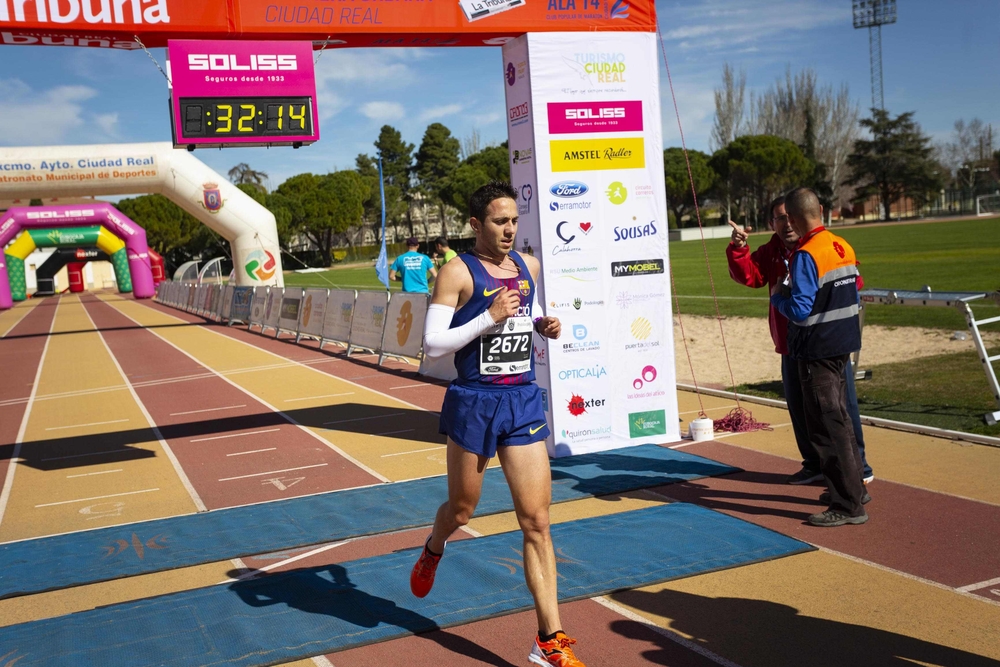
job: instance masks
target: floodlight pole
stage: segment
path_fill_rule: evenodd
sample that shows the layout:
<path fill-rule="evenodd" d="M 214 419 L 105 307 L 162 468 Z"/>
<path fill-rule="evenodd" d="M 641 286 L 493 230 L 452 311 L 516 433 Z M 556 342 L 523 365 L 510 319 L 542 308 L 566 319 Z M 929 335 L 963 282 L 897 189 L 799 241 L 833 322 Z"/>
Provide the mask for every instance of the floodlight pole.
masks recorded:
<path fill-rule="evenodd" d="M 853 24 L 855 29 L 868 28 L 869 34 L 871 80 L 872 94 L 872 107 L 877 109 L 884 110 L 884 93 L 882 68 L 881 25 L 896 23 L 896 0 L 852 0 Z"/>

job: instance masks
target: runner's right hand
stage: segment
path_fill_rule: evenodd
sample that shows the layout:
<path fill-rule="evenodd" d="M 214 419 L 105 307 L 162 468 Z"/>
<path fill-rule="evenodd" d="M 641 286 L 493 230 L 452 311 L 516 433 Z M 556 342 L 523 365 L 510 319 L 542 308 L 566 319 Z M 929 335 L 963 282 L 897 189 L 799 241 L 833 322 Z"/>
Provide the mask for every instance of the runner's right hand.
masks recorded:
<path fill-rule="evenodd" d="M 742 227 L 733 221 L 731 220 L 727 222 L 733 229 L 731 239 L 734 246 L 738 248 L 741 248 L 747 245 L 747 241 L 749 234 L 752 230 L 752 227 Z"/>
<path fill-rule="evenodd" d="M 515 316 L 520 305 L 520 298 L 517 291 L 509 290 L 505 287 L 500 289 L 490 307 L 489 312 L 495 323 L 501 323 L 508 318 Z"/>

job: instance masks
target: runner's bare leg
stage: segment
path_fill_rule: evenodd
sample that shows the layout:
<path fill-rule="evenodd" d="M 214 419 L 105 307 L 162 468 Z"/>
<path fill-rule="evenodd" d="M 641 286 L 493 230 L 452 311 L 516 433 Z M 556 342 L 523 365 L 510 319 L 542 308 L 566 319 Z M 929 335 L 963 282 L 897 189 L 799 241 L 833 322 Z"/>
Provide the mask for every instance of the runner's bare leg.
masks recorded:
<path fill-rule="evenodd" d="M 449 438 L 447 442 L 447 468 L 449 499 L 439 507 L 428 546 L 433 553 L 442 554 L 447 540 L 457 529 L 467 524 L 471 518 L 480 498 L 483 479 L 489 459 L 465 450 Z"/>
<path fill-rule="evenodd" d="M 557 592 L 557 571 L 554 551 L 549 529 L 549 506 L 551 502 L 551 475 L 547 451 L 543 441 L 528 445 L 499 447 L 498 452 L 499 458 L 510 488 L 518 521 L 523 534 L 524 549 L 523 558 L 526 582 L 534 600 L 539 629 L 544 634 L 551 634 L 562 628 L 559 616 Z"/>

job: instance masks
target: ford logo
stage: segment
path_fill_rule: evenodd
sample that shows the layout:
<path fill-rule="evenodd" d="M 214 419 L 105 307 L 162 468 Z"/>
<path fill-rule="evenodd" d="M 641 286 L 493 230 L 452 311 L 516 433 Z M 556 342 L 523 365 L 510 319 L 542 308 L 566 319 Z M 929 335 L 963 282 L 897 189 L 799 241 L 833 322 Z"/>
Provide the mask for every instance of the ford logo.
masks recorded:
<path fill-rule="evenodd" d="M 587 185 L 581 182 L 569 181 L 564 181 L 555 184 L 550 188 L 550 192 L 556 197 L 569 198 L 578 197 L 587 193 L 589 189 Z"/>
<path fill-rule="evenodd" d="M 497 366 L 488 366 L 485 370 L 489 373 L 498 373 L 502 371 L 501 367 Z"/>

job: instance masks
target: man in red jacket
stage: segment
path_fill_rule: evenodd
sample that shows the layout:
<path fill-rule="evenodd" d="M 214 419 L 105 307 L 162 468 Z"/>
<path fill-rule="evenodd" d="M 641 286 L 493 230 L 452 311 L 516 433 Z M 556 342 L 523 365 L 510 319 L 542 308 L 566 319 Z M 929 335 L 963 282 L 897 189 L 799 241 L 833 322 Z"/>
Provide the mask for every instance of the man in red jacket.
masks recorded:
<path fill-rule="evenodd" d="M 730 220 L 733 230 L 731 241 L 726 250 L 730 274 L 734 281 L 752 288 L 768 287 L 769 291 L 775 285 L 785 281 L 792 256 L 799 244 L 799 237 L 786 214 L 784 197 L 777 197 L 769 207 L 769 225 L 774 233 L 767 243 L 752 252 L 747 243 L 750 227 L 745 229 Z M 787 342 L 788 320 L 770 304 L 768 316 L 770 332 L 776 351 L 781 357 L 782 383 L 797 445 L 802 457 L 802 469 L 789 477 L 787 483 L 796 485 L 809 484 L 823 479 L 820 469 L 819 455 L 810 443 L 806 425 L 802 391 L 796 361 L 789 357 Z M 868 483 L 875 477 L 865 458 L 865 450 L 852 366 L 848 360 L 845 370 L 847 405 L 861 457 L 864 481 Z M 858 290 L 862 287 L 864 281 L 858 276 Z"/>

